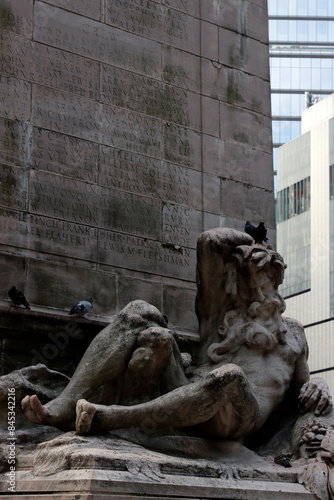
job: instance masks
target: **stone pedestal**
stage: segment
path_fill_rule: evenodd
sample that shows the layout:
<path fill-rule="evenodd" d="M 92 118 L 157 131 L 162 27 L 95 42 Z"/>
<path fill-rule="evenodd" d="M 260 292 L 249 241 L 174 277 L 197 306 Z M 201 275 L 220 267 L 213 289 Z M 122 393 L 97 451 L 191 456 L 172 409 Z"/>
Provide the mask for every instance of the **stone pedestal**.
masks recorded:
<path fill-rule="evenodd" d="M 158 444 L 165 447 L 165 453 L 144 448 L 133 442 L 126 441 L 117 437 L 79 437 L 72 433 L 66 433 L 50 442 L 40 445 L 36 451 L 24 453 L 24 445 L 17 461 L 16 493 L 6 493 L 6 475 L 3 473 L 0 490 L 4 500 L 27 500 L 33 498 L 37 500 L 104 500 L 111 499 L 135 500 L 145 498 L 149 500 L 186 499 L 266 500 L 314 500 L 317 498 L 297 482 L 298 469 L 290 468 L 286 469 L 270 460 L 261 458 L 253 452 L 234 442 L 215 443 L 195 438 L 177 437 L 152 439 L 151 445 Z M 199 454 L 206 458 L 198 458 Z M 183 447 L 184 453 L 179 452 Z"/>

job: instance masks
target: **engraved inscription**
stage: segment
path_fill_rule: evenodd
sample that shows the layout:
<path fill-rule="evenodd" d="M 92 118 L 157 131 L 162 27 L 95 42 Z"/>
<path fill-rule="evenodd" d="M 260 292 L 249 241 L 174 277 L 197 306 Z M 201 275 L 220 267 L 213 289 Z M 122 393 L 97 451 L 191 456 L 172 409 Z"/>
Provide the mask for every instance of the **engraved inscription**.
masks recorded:
<path fill-rule="evenodd" d="M 35 215 L 30 215 L 28 220 L 30 239 L 30 249 L 49 253 L 53 253 L 88 260 L 96 261 L 97 257 L 97 229 L 90 227 L 69 222 Z"/>
<path fill-rule="evenodd" d="M 15 208 L 23 210 L 26 210 L 27 194 L 27 179 L 25 170 L 18 167 L 0 164 L 0 204 L 5 207 Z"/>
<path fill-rule="evenodd" d="M 24 81 L 2 75 L 0 75 L 0 116 L 11 119 L 16 119 L 24 121 L 29 119 L 30 115 L 30 84 Z"/>
<path fill-rule="evenodd" d="M 164 159 L 171 162 L 191 167 L 200 171 L 201 165 L 201 136 L 200 134 L 189 129 L 184 128 L 168 123 L 164 125 Z"/>
<path fill-rule="evenodd" d="M 5 245 L 10 245 L 14 246 L 21 247 L 26 243 L 26 238 L 29 233 L 29 229 L 27 225 L 28 214 L 0 207 L 0 242 Z"/>
<path fill-rule="evenodd" d="M 4 119 L 0 119 L 0 150 L 1 160 L 4 164 L 17 165 L 21 165 L 21 161 L 23 157 L 24 153 L 24 125 L 20 122 L 13 120 Z"/>
<path fill-rule="evenodd" d="M 138 270 L 150 273 L 156 273 L 181 279 L 190 280 L 194 280 L 195 254 L 195 250 L 187 248 L 176 248 L 172 245 L 159 242 L 134 236 L 126 235 L 116 232 L 100 230 L 99 235 L 99 262 L 119 267 Z"/>
<path fill-rule="evenodd" d="M 186 47 L 191 40 L 192 46 L 192 50 L 196 52 L 198 49 L 198 41 L 197 36 L 198 22 L 183 12 L 172 9 L 151 0 L 119 0 L 107 0 L 107 23 L 124 30 L 141 35 L 147 36 L 161 42 Z"/>
<path fill-rule="evenodd" d="M 199 96 L 181 88 L 168 85 L 156 80 L 110 66 L 102 66 L 102 75 L 101 98 L 104 102 L 129 109 L 152 116 L 159 117 L 167 121 L 198 129 L 200 125 L 200 105 Z"/>
<path fill-rule="evenodd" d="M 98 145 L 97 144 L 47 130 L 34 128 L 32 138 L 30 163 L 32 168 L 39 170 L 43 170 L 91 182 L 97 182 Z"/>
<path fill-rule="evenodd" d="M 102 146 L 100 148 L 100 183 L 108 187 L 154 198 L 184 204 L 192 204 L 192 196 L 190 192 L 190 187 L 199 182 L 198 173 L 177 165 L 113 148 Z"/>
<path fill-rule="evenodd" d="M 159 237 L 161 232 L 161 223 L 160 219 L 161 205 L 154 200 L 107 188 L 43 172 L 31 172 L 30 191 L 30 209 L 33 213 L 101 228 L 112 229 L 135 234 L 154 237 Z"/>
<path fill-rule="evenodd" d="M 198 211 L 176 204 L 164 203 L 163 208 L 163 236 L 164 242 L 183 247 L 183 246 L 196 248 L 196 243 L 199 235 L 202 231 L 202 212 Z"/>
<path fill-rule="evenodd" d="M 139 153 L 146 154 L 156 157 L 160 157 L 161 130 L 159 120 L 121 109 L 103 105 L 97 102 L 48 88 L 33 86 L 33 123 L 38 126 L 85 139 L 118 147 Z"/>
<path fill-rule="evenodd" d="M 32 33 L 33 21 L 32 23 L 33 7 L 33 0 L 9 0 L 11 1 L 3 2 L 0 6 L 0 25 L 2 29 L 27 37 L 30 37 Z"/>
<path fill-rule="evenodd" d="M 87 19 L 72 13 L 48 6 L 51 22 L 44 24 L 37 25 L 35 29 L 35 39 L 49 45 L 64 49 L 74 53 L 144 74 L 153 77 L 159 77 L 161 70 L 161 48 L 158 43 L 148 39 L 140 38 L 136 35 L 119 30 L 102 23 Z M 44 4 L 36 2 L 35 11 L 37 16 L 44 10 Z"/>
<path fill-rule="evenodd" d="M 60 89 L 75 94 L 92 99 L 98 99 L 99 95 L 99 68 L 98 63 L 66 52 L 21 38 L 4 31 L 0 31 L 0 72 L 5 74 L 36 83 Z"/>

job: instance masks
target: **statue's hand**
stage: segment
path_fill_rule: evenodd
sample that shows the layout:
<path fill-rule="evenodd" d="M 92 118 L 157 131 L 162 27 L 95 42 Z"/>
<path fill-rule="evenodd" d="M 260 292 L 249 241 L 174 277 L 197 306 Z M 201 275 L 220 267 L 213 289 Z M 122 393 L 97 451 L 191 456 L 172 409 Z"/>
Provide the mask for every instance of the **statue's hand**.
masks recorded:
<path fill-rule="evenodd" d="M 302 386 L 299 396 L 299 407 L 302 414 L 306 413 L 310 411 L 314 406 L 314 414 L 317 416 L 321 415 L 325 415 L 330 412 L 333 407 L 332 397 L 331 397 L 328 386 L 324 380 L 320 378 L 313 378 Z"/>

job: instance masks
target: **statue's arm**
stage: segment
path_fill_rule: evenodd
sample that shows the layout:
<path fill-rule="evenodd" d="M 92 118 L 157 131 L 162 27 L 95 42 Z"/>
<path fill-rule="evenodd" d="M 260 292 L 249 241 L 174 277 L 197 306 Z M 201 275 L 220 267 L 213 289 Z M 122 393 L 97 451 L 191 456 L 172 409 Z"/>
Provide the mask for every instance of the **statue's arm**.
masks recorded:
<path fill-rule="evenodd" d="M 310 378 L 309 367 L 307 362 L 308 356 L 308 346 L 303 327 L 299 322 L 295 322 L 295 333 L 298 332 L 298 341 L 301 348 L 300 350 L 300 354 L 297 360 L 294 375 L 292 382 L 291 387 L 298 390 L 298 405 L 301 413 L 304 414 L 312 410 L 316 416 L 325 415 L 330 412 L 333 407 L 332 398 L 328 387 L 325 381 L 319 377 Z"/>
<path fill-rule="evenodd" d="M 198 293 L 203 303 L 203 297 L 205 297 L 204 305 L 199 312 L 201 317 L 210 316 L 211 312 L 211 303 L 213 307 L 217 301 L 217 296 L 223 304 L 226 298 L 225 285 L 227 274 L 227 262 L 232 252 L 240 245 L 252 245 L 254 242 L 253 238 L 248 234 L 228 228 L 215 228 L 201 234 L 197 243 L 197 262 L 196 277 Z"/>

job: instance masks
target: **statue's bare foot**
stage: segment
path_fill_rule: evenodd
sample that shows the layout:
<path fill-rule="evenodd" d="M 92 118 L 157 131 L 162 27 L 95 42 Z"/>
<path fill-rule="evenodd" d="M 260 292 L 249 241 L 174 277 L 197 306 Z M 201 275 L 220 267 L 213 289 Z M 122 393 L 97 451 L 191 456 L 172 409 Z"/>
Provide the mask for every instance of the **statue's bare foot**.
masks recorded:
<path fill-rule="evenodd" d="M 76 433 L 80 435 L 88 433 L 90 429 L 94 415 L 96 411 L 96 407 L 92 404 L 83 399 L 79 399 L 77 403 L 76 408 Z"/>
<path fill-rule="evenodd" d="M 36 423 L 46 423 L 47 417 L 49 412 L 46 407 L 42 405 L 36 394 L 31 396 L 26 396 L 21 402 L 21 406 L 24 411 L 26 416 L 31 422 Z"/>

